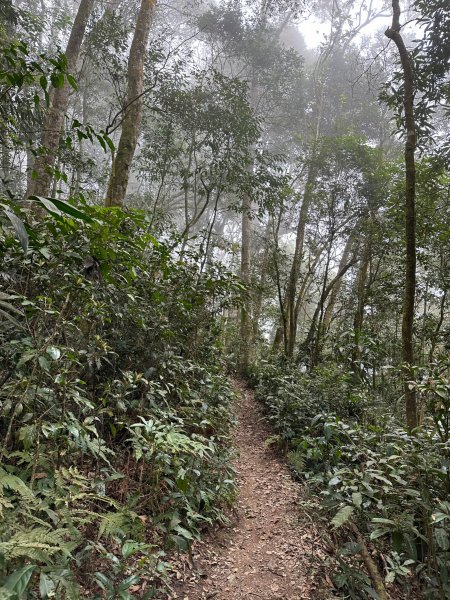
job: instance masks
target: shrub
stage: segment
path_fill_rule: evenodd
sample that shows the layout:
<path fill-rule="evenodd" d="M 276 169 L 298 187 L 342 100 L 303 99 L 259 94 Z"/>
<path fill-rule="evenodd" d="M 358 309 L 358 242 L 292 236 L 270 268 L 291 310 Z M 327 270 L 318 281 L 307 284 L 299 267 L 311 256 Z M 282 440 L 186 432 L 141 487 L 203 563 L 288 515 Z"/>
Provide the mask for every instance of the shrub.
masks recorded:
<path fill-rule="evenodd" d="M 145 590 L 146 598 L 155 594 L 167 571 L 163 550 L 169 547 L 186 549 L 206 524 L 223 517 L 221 508 L 234 497 L 234 487 L 229 459 L 228 436 L 232 423 L 229 406 L 233 393 L 218 367 L 218 355 L 213 352 L 218 336 L 217 315 L 234 302 L 240 284 L 220 267 L 212 264 L 207 273 L 200 271 L 199 253 L 177 255 L 175 240 L 159 241 L 151 234 L 144 213 L 86 207 L 80 210 L 60 202 L 61 209 L 47 201 L 54 215 L 35 222 L 29 214 L 11 207 L 30 241 L 26 253 L 7 224 L 1 229 L 0 252 L 3 264 L 0 333 L 0 430 L 2 439 L 0 481 L 0 588 L 5 597 L 34 597 L 39 587 L 41 597 L 78 597 L 80 584 L 87 590 L 121 591 L 121 597 L 133 598 L 133 589 Z"/>
<path fill-rule="evenodd" d="M 386 582 L 401 581 L 402 587 L 413 594 L 417 580 L 425 597 L 435 599 L 449 597 L 450 539 L 450 505 L 448 495 L 450 490 L 449 461 L 450 441 L 448 433 L 449 395 L 448 360 L 419 374 L 417 386 L 428 409 L 428 414 L 419 430 L 410 434 L 389 411 L 378 415 L 377 425 L 367 421 L 364 412 L 368 404 L 364 391 L 353 386 L 345 373 L 334 367 L 303 373 L 289 365 L 282 370 L 275 364 L 266 364 L 259 370 L 255 368 L 252 376 L 259 399 L 264 403 L 279 440 L 283 442 L 291 468 L 296 476 L 308 482 L 308 487 L 322 497 L 322 507 L 336 533 L 342 532 L 341 568 L 335 584 L 352 598 L 375 597 L 367 577 L 358 576 L 353 568 L 361 569 L 357 557 L 361 547 L 353 540 L 354 534 L 349 524 L 356 526 L 370 544 L 374 544 L 385 558 L 384 571 Z"/>

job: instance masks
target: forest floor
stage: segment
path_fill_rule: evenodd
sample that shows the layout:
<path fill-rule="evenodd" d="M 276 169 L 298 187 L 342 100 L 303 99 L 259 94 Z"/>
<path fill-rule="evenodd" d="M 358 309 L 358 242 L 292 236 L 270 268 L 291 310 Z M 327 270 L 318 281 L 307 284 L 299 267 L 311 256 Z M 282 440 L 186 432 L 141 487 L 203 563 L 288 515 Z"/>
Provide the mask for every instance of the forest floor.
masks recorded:
<path fill-rule="evenodd" d="M 293 481 L 288 468 L 282 458 L 265 442 L 271 434 L 253 394 L 238 381 L 236 385 L 240 397 L 236 405 L 238 424 L 234 435 L 237 457 L 235 461 L 239 490 L 237 505 L 230 516 L 230 524 L 211 532 L 201 541 L 194 544 L 191 557 L 181 558 L 178 564 L 172 599 L 189 600 L 302 600 L 334 597 L 329 578 L 325 576 L 327 552 L 319 530 L 302 506 L 302 487 Z"/>

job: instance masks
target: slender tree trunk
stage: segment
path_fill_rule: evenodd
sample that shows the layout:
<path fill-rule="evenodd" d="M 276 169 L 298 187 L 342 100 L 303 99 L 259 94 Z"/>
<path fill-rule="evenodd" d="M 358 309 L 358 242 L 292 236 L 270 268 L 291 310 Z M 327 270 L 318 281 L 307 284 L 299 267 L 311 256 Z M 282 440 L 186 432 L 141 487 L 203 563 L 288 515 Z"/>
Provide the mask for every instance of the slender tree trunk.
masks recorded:
<path fill-rule="evenodd" d="M 340 269 L 336 275 L 323 289 L 312 319 L 309 331 L 305 341 L 302 345 L 305 349 L 311 351 L 311 366 L 315 366 L 317 363 L 318 355 L 318 351 L 320 348 L 320 344 L 314 343 L 316 339 L 318 324 L 320 325 L 320 316 L 326 301 L 334 287 L 351 267 L 357 262 L 357 259 L 350 259 L 350 261 Z"/>
<path fill-rule="evenodd" d="M 288 357 L 292 357 L 294 352 L 297 332 L 297 317 L 295 308 L 296 304 L 296 299 L 297 287 L 303 256 L 303 251 L 305 236 L 305 231 L 308 218 L 309 210 L 312 201 L 316 172 L 315 165 L 310 165 L 304 192 L 302 205 L 300 211 L 296 234 L 296 242 L 293 260 L 291 267 L 285 301 L 287 321 L 287 331 L 286 352 Z"/>
<path fill-rule="evenodd" d="M 120 140 L 113 162 L 106 200 L 106 206 L 122 206 L 126 195 L 132 161 L 135 153 L 141 124 L 143 108 L 144 70 L 145 55 L 152 21 L 154 14 L 157 0 L 142 0 L 136 24 L 135 32 L 131 46 L 128 62 L 128 87 Z"/>
<path fill-rule="evenodd" d="M 8 189 L 11 189 L 11 169 L 10 150 L 8 146 L 6 134 L 3 138 L 3 132 L 2 132 L 1 155 L 1 176 L 4 182 L 8 187 Z"/>
<path fill-rule="evenodd" d="M 248 288 L 251 280 L 251 255 L 252 233 L 251 210 L 251 199 L 249 195 L 245 194 L 242 204 L 241 263 L 241 268 L 240 272 L 242 281 Z M 240 341 L 241 345 L 240 349 L 239 366 L 241 373 L 245 373 L 248 369 L 250 357 L 251 334 L 252 330 L 250 313 L 251 309 L 251 300 L 248 290 L 241 309 L 240 328 Z"/>
<path fill-rule="evenodd" d="M 370 261 L 370 250 L 368 246 L 364 251 L 356 282 L 356 289 L 357 305 L 354 317 L 353 325 L 354 337 L 354 345 L 353 356 L 352 358 L 354 363 L 359 359 L 360 355 L 359 345 L 362 329 L 364 317 L 364 309 L 366 294 L 366 286 Z"/>
<path fill-rule="evenodd" d="M 445 289 L 441 298 L 439 315 L 439 319 L 432 337 L 431 345 L 429 355 L 429 363 L 433 362 L 434 358 L 434 354 L 438 341 L 440 332 L 444 321 L 447 296 L 448 291 L 449 290 Z"/>
<path fill-rule="evenodd" d="M 415 307 L 416 273 L 416 212 L 415 208 L 416 182 L 415 152 L 416 146 L 416 130 L 414 106 L 414 72 L 412 59 L 406 47 L 400 32 L 400 18 L 401 14 L 399 0 L 392 0 L 393 18 L 391 27 L 386 30 L 385 35 L 396 43 L 402 66 L 404 82 L 404 95 L 403 100 L 406 132 L 405 151 L 405 227 L 406 249 L 406 264 L 402 327 L 402 358 L 406 368 L 404 382 L 404 387 L 406 410 L 406 420 L 408 428 L 412 429 L 418 426 L 416 390 L 410 388 L 408 383 L 413 377 L 412 369 L 414 362 L 413 330 Z"/>
<path fill-rule="evenodd" d="M 313 320 L 315 327 L 312 329 L 313 335 L 311 339 L 312 340 L 310 356 L 310 364 L 312 368 L 318 364 L 322 345 L 323 329 L 323 324 L 324 308 L 326 299 L 324 296 L 327 285 L 331 259 L 331 252 L 334 239 L 334 234 L 332 234 L 328 250 L 322 286 L 322 290 L 320 298 Z M 341 281 L 339 280 L 336 285 Z"/>
<path fill-rule="evenodd" d="M 60 137 L 68 107 L 70 86 L 66 81 L 62 87 L 54 89 L 52 96 L 50 108 L 44 121 L 41 142 L 43 153 L 36 157 L 33 168 L 33 177 L 30 179 L 26 195 L 49 196 L 53 175 L 53 171 L 59 146 Z M 67 63 L 67 68 L 70 73 L 75 72 L 85 31 L 95 0 L 81 0 L 74 22 L 65 52 Z"/>
<path fill-rule="evenodd" d="M 270 258 L 270 233 L 273 228 L 273 220 L 270 216 L 266 227 L 263 240 L 264 246 L 264 250 L 262 262 L 260 269 L 260 277 L 259 282 L 255 296 L 254 304 L 253 325 L 253 341 L 257 340 L 260 331 L 259 324 L 262 311 L 263 297 L 267 281 Z"/>
<path fill-rule="evenodd" d="M 342 285 L 342 277 L 336 284 L 331 292 L 330 296 L 324 316 L 323 320 L 323 324 L 324 332 L 328 331 L 332 320 L 333 314 L 337 299 L 339 295 Z M 338 272 L 348 263 L 354 240 L 353 235 L 350 235 L 347 240 L 344 250 L 339 263 Z"/>
<path fill-rule="evenodd" d="M 295 303 L 295 317 L 297 326 L 296 329 L 296 336 L 297 332 L 298 322 L 300 311 L 302 307 L 304 298 L 312 283 L 312 277 L 314 274 L 321 257 L 322 249 L 318 248 L 314 257 L 308 268 L 308 270 L 305 274 L 301 285 L 298 291 Z M 287 341 L 287 334 L 285 320 L 287 320 L 285 316 L 285 304 L 281 304 L 287 300 L 281 298 L 280 303 L 282 315 L 281 323 L 276 330 L 275 336 L 273 341 L 272 352 L 278 351 L 280 345 L 283 340 L 283 334 Z M 287 353 L 286 344 L 285 345 L 285 353 Z"/>
<path fill-rule="evenodd" d="M 274 353 L 278 352 L 281 342 L 287 340 L 287 326 L 285 298 L 283 295 L 278 258 L 279 252 L 279 235 L 282 219 L 284 212 L 284 207 L 281 208 L 277 216 L 277 222 L 273 232 L 273 239 L 274 247 L 272 255 L 276 281 L 278 299 L 280 311 L 280 318 L 278 326 L 276 329 L 272 346 L 272 352 Z M 286 344 L 285 346 L 285 354 L 286 352 Z"/>
<path fill-rule="evenodd" d="M 306 272 L 299 290 L 297 296 L 295 308 L 295 315 L 298 324 L 298 318 L 300 313 L 300 309 L 302 308 L 304 299 L 306 294 L 309 290 L 312 284 L 312 278 L 314 275 L 322 254 L 322 248 L 319 247 L 316 251 L 316 253 L 312 261 L 309 266 L 308 271 Z"/>

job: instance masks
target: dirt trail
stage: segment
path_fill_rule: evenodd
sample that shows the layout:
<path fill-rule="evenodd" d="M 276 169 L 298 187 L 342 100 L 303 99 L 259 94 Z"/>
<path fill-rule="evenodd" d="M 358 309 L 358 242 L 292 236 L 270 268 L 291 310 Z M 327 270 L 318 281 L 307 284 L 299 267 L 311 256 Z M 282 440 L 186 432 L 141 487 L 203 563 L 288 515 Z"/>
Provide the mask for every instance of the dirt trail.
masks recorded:
<path fill-rule="evenodd" d="M 212 533 L 193 547 L 194 564 L 184 561 L 180 569 L 172 598 L 184 600 L 254 600 L 260 598 L 267 600 L 292 600 L 332 598 L 333 594 L 323 589 L 323 563 L 325 556 L 323 545 L 314 526 L 301 511 L 300 486 L 292 481 L 288 468 L 265 442 L 271 433 L 263 422 L 261 413 L 252 393 L 237 384 L 241 392 L 241 398 L 237 406 L 238 426 L 235 436 L 235 444 L 240 457 L 235 461 L 238 476 L 239 496 L 235 514 L 232 518 L 231 526 Z M 320 592 L 318 580 L 322 580 Z"/>

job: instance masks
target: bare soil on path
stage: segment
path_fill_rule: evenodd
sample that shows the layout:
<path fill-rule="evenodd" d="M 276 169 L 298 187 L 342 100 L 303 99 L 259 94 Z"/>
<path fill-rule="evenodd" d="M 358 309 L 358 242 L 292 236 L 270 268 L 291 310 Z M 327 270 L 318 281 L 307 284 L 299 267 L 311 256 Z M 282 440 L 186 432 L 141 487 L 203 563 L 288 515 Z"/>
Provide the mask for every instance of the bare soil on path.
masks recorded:
<path fill-rule="evenodd" d="M 304 600 L 334 597 L 324 578 L 326 553 L 318 530 L 302 510 L 301 486 L 294 482 L 285 463 L 266 442 L 271 433 L 264 421 L 259 405 L 255 401 L 252 393 L 237 382 L 241 397 L 236 406 L 238 425 L 235 434 L 235 444 L 238 454 L 235 464 L 238 479 L 239 495 L 236 509 L 230 517 L 231 524 L 211 533 L 193 546 L 192 559 L 181 560 L 172 599 L 189 600 Z"/>

